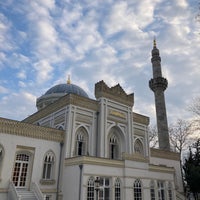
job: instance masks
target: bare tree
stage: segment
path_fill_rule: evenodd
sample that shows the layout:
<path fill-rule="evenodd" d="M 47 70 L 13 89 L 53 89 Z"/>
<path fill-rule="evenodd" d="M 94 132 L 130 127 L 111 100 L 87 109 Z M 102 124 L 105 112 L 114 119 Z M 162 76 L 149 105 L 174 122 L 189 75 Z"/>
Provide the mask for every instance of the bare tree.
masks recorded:
<path fill-rule="evenodd" d="M 194 98 L 190 106 L 189 106 L 188 110 L 194 114 L 194 118 L 192 119 L 191 128 L 193 133 L 196 134 L 196 139 L 199 139 L 200 125 L 200 97 L 195 97 L 197 98 Z"/>
<path fill-rule="evenodd" d="M 191 128 L 191 124 L 187 121 L 180 119 L 178 119 L 176 123 L 172 125 L 170 125 L 169 130 L 170 140 L 172 147 L 177 152 L 181 154 L 182 154 L 182 152 L 185 148 L 189 147 L 189 146 L 193 141 L 191 135 L 192 135 Z"/>
<path fill-rule="evenodd" d="M 152 148 L 158 147 L 158 135 L 157 126 L 155 125 L 151 126 L 149 126 L 149 132 L 148 130 L 149 134 L 149 146 Z"/>

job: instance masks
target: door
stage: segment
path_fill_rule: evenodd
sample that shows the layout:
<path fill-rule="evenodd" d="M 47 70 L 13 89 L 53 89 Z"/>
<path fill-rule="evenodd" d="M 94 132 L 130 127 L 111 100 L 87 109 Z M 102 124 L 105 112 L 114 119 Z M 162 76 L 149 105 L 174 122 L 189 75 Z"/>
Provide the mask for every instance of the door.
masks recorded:
<path fill-rule="evenodd" d="M 14 165 L 13 176 L 12 180 L 14 185 L 19 188 L 23 188 L 27 187 L 28 175 L 29 164 L 30 160 L 30 156 L 24 153 L 21 153 L 16 155 L 15 163 Z"/>

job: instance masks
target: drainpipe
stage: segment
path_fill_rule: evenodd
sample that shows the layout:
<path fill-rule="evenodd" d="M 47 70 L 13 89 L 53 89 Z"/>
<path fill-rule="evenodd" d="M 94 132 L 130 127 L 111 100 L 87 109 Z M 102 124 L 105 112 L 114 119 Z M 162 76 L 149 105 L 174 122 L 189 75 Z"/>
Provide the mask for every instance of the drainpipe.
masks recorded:
<path fill-rule="evenodd" d="M 56 200 L 59 200 L 59 196 L 60 184 L 60 178 L 61 168 L 62 154 L 63 144 L 65 143 L 61 142 L 60 143 L 60 152 L 59 165 L 58 172 L 57 185 L 57 189 Z"/>
<path fill-rule="evenodd" d="M 79 182 L 79 200 L 81 200 L 81 194 L 82 180 L 82 173 L 83 165 L 79 165 L 80 171 L 80 175 L 79 179 L 80 177 Z"/>

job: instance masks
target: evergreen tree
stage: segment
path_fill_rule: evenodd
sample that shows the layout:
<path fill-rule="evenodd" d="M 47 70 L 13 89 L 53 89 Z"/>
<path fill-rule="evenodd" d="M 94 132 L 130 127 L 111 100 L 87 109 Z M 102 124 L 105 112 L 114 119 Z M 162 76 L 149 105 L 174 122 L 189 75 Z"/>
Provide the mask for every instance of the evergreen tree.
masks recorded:
<path fill-rule="evenodd" d="M 184 170 L 185 180 L 189 189 L 189 191 L 191 194 L 192 192 L 195 199 L 196 200 L 200 199 L 198 197 L 200 193 L 200 139 L 199 139 L 192 145 L 193 149 L 190 148 L 189 150 L 189 154 L 188 158 L 185 159 L 185 162 L 183 168 Z"/>

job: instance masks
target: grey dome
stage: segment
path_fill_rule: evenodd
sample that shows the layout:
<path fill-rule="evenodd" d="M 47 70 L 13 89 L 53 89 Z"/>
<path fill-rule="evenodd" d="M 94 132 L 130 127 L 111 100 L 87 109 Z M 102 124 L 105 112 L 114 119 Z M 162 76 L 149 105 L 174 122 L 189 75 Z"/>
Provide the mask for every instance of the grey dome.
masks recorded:
<path fill-rule="evenodd" d="M 76 85 L 72 84 L 59 84 L 49 89 L 45 94 L 46 95 L 55 93 L 59 93 L 70 94 L 70 93 L 79 95 L 85 97 L 89 98 L 88 97 L 87 93 L 83 90 L 83 89 Z"/>
<path fill-rule="evenodd" d="M 63 96 L 67 94 L 75 94 L 84 97 L 89 98 L 87 94 L 83 89 L 76 85 L 69 83 L 65 83 L 67 84 L 59 84 L 55 86 L 54 86 L 48 90 L 47 91 L 45 94 L 38 98 L 37 97 L 36 104 L 38 110 L 39 110 L 54 102 Z"/>

